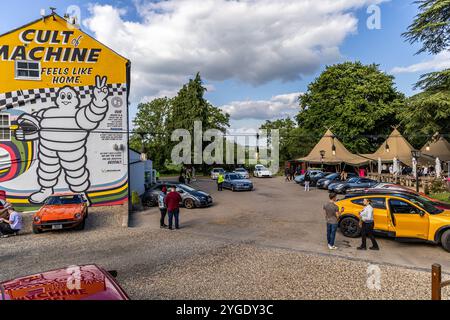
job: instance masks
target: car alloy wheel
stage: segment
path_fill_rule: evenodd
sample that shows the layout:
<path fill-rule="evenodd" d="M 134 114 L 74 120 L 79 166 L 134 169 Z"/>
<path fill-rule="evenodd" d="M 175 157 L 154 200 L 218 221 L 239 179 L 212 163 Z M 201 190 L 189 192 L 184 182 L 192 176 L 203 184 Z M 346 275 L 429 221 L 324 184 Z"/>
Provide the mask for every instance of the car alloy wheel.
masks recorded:
<path fill-rule="evenodd" d="M 185 208 L 190 209 L 194 208 L 195 206 L 194 201 L 191 199 L 186 199 L 184 202 L 184 204 Z"/>
<path fill-rule="evenodd" d="M 342 233 L 347 237 L 354 238 L 358 237 L 360 234 L 360 229 L 359 224 L 357 220 L 351 217 L 345 217 L 347 218 L 343 218 L 340 224 L 340 228 Z"/>

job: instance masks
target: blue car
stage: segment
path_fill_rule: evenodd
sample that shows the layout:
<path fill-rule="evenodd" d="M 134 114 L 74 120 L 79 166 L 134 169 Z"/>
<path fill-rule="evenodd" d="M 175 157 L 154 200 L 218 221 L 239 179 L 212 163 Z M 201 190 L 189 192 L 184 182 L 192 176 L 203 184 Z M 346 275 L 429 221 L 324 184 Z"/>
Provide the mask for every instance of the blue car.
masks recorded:
<path fill-rule="evenodd" d="M 249 191 L 253 190 L 253 184 L 250 180 L 246 179 L 243 178 L 240 174 L 236 173 L 226 173 L 224 177 L 223 188 L 231 189 L 233 191 L 240 191 L 242 190 Z"/>

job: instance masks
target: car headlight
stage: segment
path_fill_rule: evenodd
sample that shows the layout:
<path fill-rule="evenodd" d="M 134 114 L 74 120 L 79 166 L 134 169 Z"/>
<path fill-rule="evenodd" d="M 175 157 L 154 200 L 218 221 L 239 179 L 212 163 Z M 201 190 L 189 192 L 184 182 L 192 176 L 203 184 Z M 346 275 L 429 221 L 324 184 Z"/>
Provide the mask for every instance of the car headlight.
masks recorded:
<path fill-rule="evenodd" d="M 33 218 L 34 222 L 40 222 L 41 220 L 42 219 L 38 216 L 36 216 Z"/>
<path fill-rule="evenodd" d="M 82 216 L 80 213 L 76 213 L 74 216 L 75 219 L 79 220 Z"/>

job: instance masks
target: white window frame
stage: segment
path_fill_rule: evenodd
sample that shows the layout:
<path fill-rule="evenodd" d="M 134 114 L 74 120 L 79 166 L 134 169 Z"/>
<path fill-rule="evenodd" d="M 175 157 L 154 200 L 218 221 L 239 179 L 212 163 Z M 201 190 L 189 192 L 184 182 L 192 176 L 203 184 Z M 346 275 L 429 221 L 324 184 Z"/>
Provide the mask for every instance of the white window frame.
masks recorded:
<path fill-rule="evenodd" d="M 9 125 L 5 126 L 2 124 L 0 124 L 0 130 L 3 131 L 5 129 L 9 130 L 9 139 L 3 139 L 3 132 L 2 135 L 0 137 L 0 141 L 11 141 L 11 129 L 10 131 L 11 121 L 10 114 L 6 113 L 0 113 L 0 118 L 4 116 L 6 116 L 8 121 L 8 124 Z"/>
<path fill-rule="evenodd" d="M 15 75 L 15 79 L 17 80 L 21 80 L 40 81 L 41 79 L 41 72 L 42 70 L 40 61 L 24 60 L 15 60 L 15 71 L 14 69 Z M 18 73 L 18 64 L 20 63 L 34 63 L 38 64 L 38 70 L 39 76 L 37 77 L 29 77 L 19 76 Z M 32 69 L 22 69 L 30 71 Z"/>

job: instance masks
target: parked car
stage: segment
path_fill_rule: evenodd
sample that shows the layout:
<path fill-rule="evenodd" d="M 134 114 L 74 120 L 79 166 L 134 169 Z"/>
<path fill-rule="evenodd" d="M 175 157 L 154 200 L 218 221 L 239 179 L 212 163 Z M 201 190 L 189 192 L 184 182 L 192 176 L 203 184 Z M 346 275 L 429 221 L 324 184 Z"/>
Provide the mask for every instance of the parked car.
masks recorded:
<path fill-rule="evenodd" d="M 377 184 L 375 187 L 362 190 L 352 190 L 351 192 L 347 192 L 348 197 L 359 195 L 367 195 L 383 193 L 386 194 L 403 194 L 403 195 L 415 198 L 424 198 L 438 208 L 446 210 L 450 210 L 450 203 L 443 202 L 439 200 L 430 197 L 422 193 L 418 193 L 412 190 L 405 187 L 399 186 L 400 188 L 393 189 L 379 188 Z"/>
<path fill-rule="evenodd" d="M 319 175 L 319 176 L 323 177 L 324 175 L 323 171 L 322 170 L 318 170 L 312 169 L 313 170 L 308 170 L 305 174 L 297 176 L 294 179 L 295 182 L 302 185 L 304 184 L 304 178 L 306 173 L 309 173 L 311 178 L 312 179 Z"/>
<path fill-rule="evenodd" d="M 257 164 L 256 166 L 255 164 L 255 168 L 253 172 L 253 176 L 256 177 L 260 178 L 263 177 L 272 177 L 272 172 L 264 166 L 260 164 Z"/>
<path fill-rule="evenodd" d="M 236 168 L 234 171 L 234 173 L 240 174 L 244 179 L 249 179 L 250 176 L 248 171 L 244 168 Z"/>
<path fill-rule="evenodd" d="M 345 180 L 347 181 L 341 182 L 331 183 L 328 188 L 329 192 L 334 192 L 340 194 L 344 194 L 348 191 L 351 191 L 352 189 L 363 188 L 368 188 L 372 187 L 378 183 L 377 181 L 371 179 L 358 177 L 354 177 L 352 178 Z"/>
<path fill-rule="evenodd" d="M 216 180 L 217 180 L 220 173 L 225 174 L 225 170 L 222 168 L 213 168 L 211 171 L 211 179 Z"/>
<path fill-rule="evenodd" d="M 117 271 L 107 271 L 96 265 L 83 265 L 81 266 L 72 266 L 18 278 L 0 283 L 0 300 L 129 300 L 129 297 L 116 281 Z M 70 288 L 69 285 L 74 280 L 79 280 L 78 287 Z"/>
<path fill-rule="evenodd" d="M 142 197 L 142 202 L 144 206 L 151 207 L 158 205 L 158 198 L 163 186 L 165 186 L 168 190 L 175 185 L 177 192 L 181 193 L 180 194 L 182 199 L 181 205 L 188 209 L 192 209 L 198 207 L 207 207 L 212 205 L 213 201 L 212 197 L 207 193 L 200 190 L 196 190 L 190 186 L 176 182 L 161 182 L 151 187 L 146 191 Z"/>
<path fill-rule="evenodd" d="M 253 190 L 253 185 L 251 181 L 247 179 L 244 179 L 240 174 L 236 173 L 226 173 L 224 177 L 224 179 L 223 188 L 230 189 L 233 191 L 238 191 L 245 190 L 249 191 Z"/>
<path fill-rule="evenodd" d="M 438 208 L 430 201 L 423 197 L 414 197 L 404 194 L 392 194 L 380 192 L 379 194 L 375 194 L 350 196 L 342 200 L 336 201 L 339 209 L 344 208 L 343 214 L 339 217 L 339 227 L 344 236 L 355 238 L 359 236 L 361 232 L 359 224 L 360 219 L 359 214 L 363 207 L 363 199 L 367 198 L 371 200 L 374 212 L 375 231 L 387 236 L 405 240 L 410 239 L 419 240 L 436 244 L 441 244 L 444 249 L 450 252 L 450 210 L 445 210 Z"/>
<path fill-rule="evenodd" d="M 82 194 L 76 194 L 65 193 L 61 194 L 55 194 L 49 197 L 41 208 L 33 215 L 32 221 L 32 227 L 33 233 L 40 233 L 44 231 L 53 230 L 70 229 L 83 230 L 85 226 L 85 222 L 88 215 L 88 206 L 86 200 Z"/>
<path fill-rule="evenodd" d="M 330 184 L 332 183 L 341 182 L 340 173 L 330 173 L 317 181 L 316 185 L 318 188 L 327 190 Z M 348 179 L 351 178 L 356 177 L 358 176 L 354 173 L 348 173 L 347 175 Z"/>

